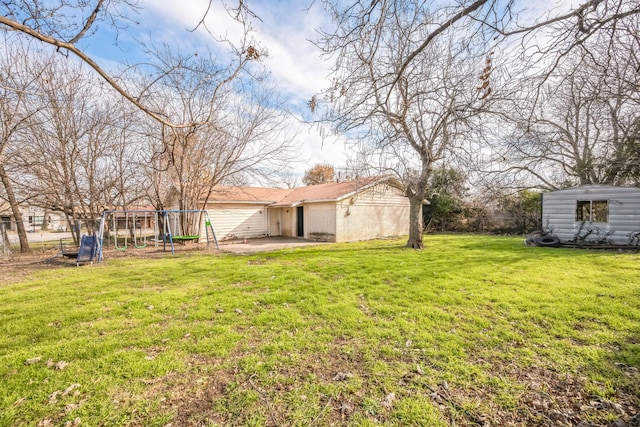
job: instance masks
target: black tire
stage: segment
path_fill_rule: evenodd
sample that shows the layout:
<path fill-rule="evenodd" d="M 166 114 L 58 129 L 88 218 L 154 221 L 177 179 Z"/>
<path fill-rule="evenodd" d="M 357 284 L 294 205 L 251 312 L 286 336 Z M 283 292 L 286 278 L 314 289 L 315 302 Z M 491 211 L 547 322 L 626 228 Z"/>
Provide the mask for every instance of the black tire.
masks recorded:
<path fill-rule="evenodd" d="M 538 246 L 547 247 L 558 247 L 560 244 L 560 240 L 557 236 L 551 235 L 547 235 L 545 236 L 536 237 L 535 242 Z"/>

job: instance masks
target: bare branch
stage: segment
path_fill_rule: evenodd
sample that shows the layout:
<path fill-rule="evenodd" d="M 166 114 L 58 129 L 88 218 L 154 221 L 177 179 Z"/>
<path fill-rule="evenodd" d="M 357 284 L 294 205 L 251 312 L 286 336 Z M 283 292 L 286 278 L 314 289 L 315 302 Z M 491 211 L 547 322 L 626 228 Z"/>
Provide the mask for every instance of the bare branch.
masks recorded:
<path fill-rule="evenodd" d="M 74 44 L 82 38 L 89 30 L 93 25 L 103 4 L 105 0 L 99 0 L 97 3 L 95 8 L 92 13 L 87 19 L 84 26 L 79 33 L 67 42 L 70 44 Z"/>
<path fill-rule="evenodd" d="M 173 123 L 144 105 L 129 93 L 121 86 L 102 68 L 81 50 L 77 48 L 74 44 L 62 41 L 52 37 L 47 36 L 37 31 L 30 27 L 23 25 L 4 16 L 0 16 L 0 23 L 19 32 L 26 34 L 45 43 L 55 46 L 60 49 L 66 49 L 75 55 L 97 72 L 105 81 L 121 95 L 142 111 L 157 121 L 172 128 L 185 128 L 193 125 L 193 123 L 179 124 Z"/>
<path fill-rule="evenodd" d="M 467 7 L 455 14 L 445 22 L 425 37 L 425 38 L 421 45 L 410 53 L 403 62 L 397 72 L 397 77 L 391 84 L 391 86 L 396 85 L 401 77 L 405 72 L 407 68 L 424 49 L 437 37 L 443 33 L 454 24 L 461 19 L 475 11 L 488 2 L 490 0 L 477 0 Z"/>

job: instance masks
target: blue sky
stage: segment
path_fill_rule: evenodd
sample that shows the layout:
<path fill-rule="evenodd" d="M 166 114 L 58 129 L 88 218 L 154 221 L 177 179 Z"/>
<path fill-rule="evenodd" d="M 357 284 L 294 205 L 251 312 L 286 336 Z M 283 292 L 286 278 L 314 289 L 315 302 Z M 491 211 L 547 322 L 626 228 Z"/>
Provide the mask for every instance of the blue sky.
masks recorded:
<path fill-rule="evenodd" d="M 318 0 L 249 0 L 250 8 L 261 18 L 253 21 L 253 36 L 268 53 L 263 62 L 271 73 L 280 93 L 288 102 L 290 110 L 309 119 L 306 104 L 311 97 L 327 87 L 330 64 L 321 59 L 321 52 L 308 40 L 317 38 L 316 29 L 331 25 Z M 100 64 L 108 68 L 111 62 L 118 63 L 123 61 L 136 62 L 140 60 L 139 49 L 134 39 L 152 41 L 159 47 L 164 43 L 196 52 L 206 46 L 214 51 L 218 48 L 210 35 L 203 28 L 190 32 L 202 18 L 207 8 L 208 0 L 146 0 L 139 14 L 131 16 L 129 27 L 116 33 L 105 24 L 96 33 L 83 42 L 83 48 Z M 345 165 L 347 149 L 341 140 L 322 138 L 318 127 L 307 126 L 292 118 L 291 126 L 299 132 L 299 141 L 303 149 L 300 155 L 301 163 L 293 165 L 295 175 L 301 178 L 305 170 L 318 163 L 328 163 L 339 167 Z M 225 36 L 232 40 L 238 40 L 242 33 L 241 27 L 231 19 L 221 5 L 222 1 L 214 0 L 206 19 L 207 27 L 217 36 Z M 526 5 L 527 9 L 519 17 L 519 22 L 530 24 L 545 13 L 557 14 L 567 10 L 573 0 L 542 0 Z M 538 40 L 544 40 L 544 34 L 540 34 Z M 236 0 L 226 0 L 231 4 L 235 4 Z M 525 2 L 518 2 L 519 6 L 524 6 Z"/>
<path fill-rule="evenodd" d="M 249 4 L 260 20 L 253 20 L 253 36 L 269 54 L 263 60 L 273 78 L 282 97 L 286 99 L 292 111 L 310 118 L 306 105 L 310 98 L 328 85 L 329 63 L 321 59 L 320 52 L 309 40 L 314 38 L 319 27 L 330 24 L 318 3 L 309 8 L 311 1 L 281 0 L 252 0 Z M 218 48 L 208 33 L 201 28 L 194 32 L 188 31 L 194 28 L 202 17 L 207 7 L 207 0 L 146 0 L 139 14 L 130 16 L 131 22 L 127 28 L 116 32 L 103 23 L 94 35 L 83 41 L 82 47 L 101 65 L 109 68 L 113 64 L 128 61 L 134 64 L 142 58 L 136 39 L 147 42 L 151 40 L 159 47 L 164 43 L 178 47 L 185 51 L 198 51 L 208 47 L 214 51 Z M 323 140 L 317 127 L 304 125 L 292 119 L 291 125 L 299 129 L 299 140 L 303 148 L 300 159 L 301 163 L 295 166 L 295 174 L 301 177 L 305 171 L 317 163 L 329 163 L 339 167 L 345 164 L 345 144 L 332 140 Z M 243 30 L 221 7 L 220 2 L 214 1 L 206 20 L 207 26 L 215 36 L 225 36 L 232 40 L 239 40 Z"/>

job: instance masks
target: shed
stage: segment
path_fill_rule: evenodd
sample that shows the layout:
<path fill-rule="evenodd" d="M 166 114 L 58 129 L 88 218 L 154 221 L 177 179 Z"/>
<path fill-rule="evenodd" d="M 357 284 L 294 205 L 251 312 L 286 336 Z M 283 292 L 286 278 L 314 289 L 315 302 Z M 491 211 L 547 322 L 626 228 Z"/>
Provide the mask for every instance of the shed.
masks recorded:
<path fill-rule="evenodd" d="M 542 194 L 542 224 L 544 229 L 557 236 L 561 242 L 588 242 L 609 243 L 621 245 L 638 245 L 640 238 L 640 188 L 634 187 L 624 187 L 608 185 L 587 185 Z"/>

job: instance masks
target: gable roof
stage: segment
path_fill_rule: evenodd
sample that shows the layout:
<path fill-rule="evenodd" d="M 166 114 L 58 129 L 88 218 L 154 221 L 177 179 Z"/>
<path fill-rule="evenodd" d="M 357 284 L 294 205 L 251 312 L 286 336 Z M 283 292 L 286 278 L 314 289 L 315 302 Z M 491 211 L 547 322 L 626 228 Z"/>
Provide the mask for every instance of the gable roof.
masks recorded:
<path fill-rule="evenodd" d="M 388 181 L 390 177 L 367 177 L 354 180 L 327 183 L 297 188 L 285 197 L 276 203 L 272 205 L 273 207 L 294 206 L 304 203 L 308 203 L 332 201 L 338 201 L 351 196 L 374 186 L 381 182 Z"/>
<path fill-rule="evenodd" d="M 338 201 L 363 191 L 383 182 L 388 182 L 397 187 L 401 187 L 400 183 L 388 177 L 369 177 L 346 181 L 328 183 L 291 189 L 284 189 L 253 187 L 217 187 L 208 201 L 212 203 L 254 203 L 265 204 L 275 207 L 295 206 L 304 203 L 309 203 L 331 201 Z"/>

